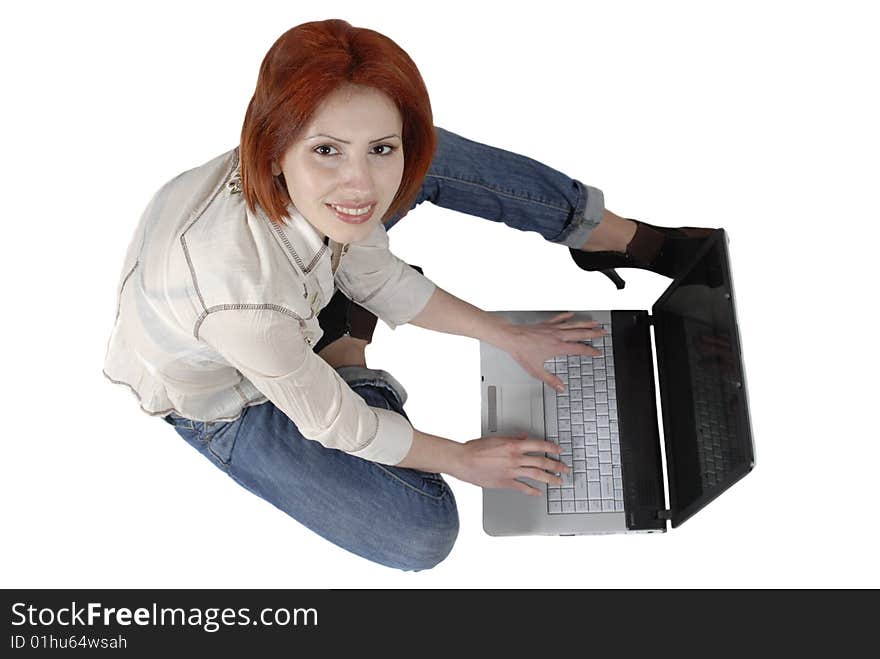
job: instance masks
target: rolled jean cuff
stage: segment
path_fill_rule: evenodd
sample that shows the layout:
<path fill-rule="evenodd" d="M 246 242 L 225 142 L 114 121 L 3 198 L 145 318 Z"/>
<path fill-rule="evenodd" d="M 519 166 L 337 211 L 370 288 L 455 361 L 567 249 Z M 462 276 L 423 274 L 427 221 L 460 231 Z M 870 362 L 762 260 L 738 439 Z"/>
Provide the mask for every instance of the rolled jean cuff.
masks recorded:
<path fill-rule="evenodd" d="M 605 210 L 603 193 L 600 189 L 586 185 L 575 180 L 578 187 L 582 192 L 580 201 L 571 220 L 564 230 L 552 242 L 560 243 L 572 248 L 580 249 L 586 241 L 591 233 L 601 221 Z"/>
<path fill-rule="evenodd" d="M 408 395 L 404 387 L 389 373 L 381 369 L 375 369 L 359 366 L 342 366 L 335 369 L 339 375 L 351 386 L 359 384 L 370 384 L 376 386 L 381 386 L 391 391 L 395 396 L 402 409 L 407 399 Z"/>

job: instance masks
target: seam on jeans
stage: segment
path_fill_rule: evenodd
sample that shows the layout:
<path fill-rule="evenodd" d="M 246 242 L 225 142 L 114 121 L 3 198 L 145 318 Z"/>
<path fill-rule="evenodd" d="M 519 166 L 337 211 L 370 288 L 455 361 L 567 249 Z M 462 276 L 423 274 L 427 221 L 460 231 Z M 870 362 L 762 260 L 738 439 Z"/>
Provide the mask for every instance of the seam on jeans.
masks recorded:
<path fill-rule="evenodd" d="M 550 239 L 551 242 L 565 245 L 564 241 L 580 227 L 586 223 L 587 196 L 587 186 L 575 180 L 575 187 L 577 196 L 574 211 L 571 219 L 554 238 Z"/>
<path fill-rule="evenodd" d="M 374 379 L 356 379 L 348 383 L 350 388 L 354 389 L 356 387 L 369 386 L 383 389 L 392 393 L 398 405 L 401 409 L 403 408 L 397 391 L 386 381 L 380 378 Z M 391 411 L 400 414 L 396 409 L 387 408 Z"/>
<path fill-rule="evenodd" d="M 412 490 L 428 498 L 435 500 L 442 500 L 446 495 L 447 488 L 444 481 L 432 481 L 441 486 L 442 493 L 439 495 L 433 495 L 422 490 L 405 481 L 382 465 L 378 463 L 373 463 L 382 471 L 395 480 Z"/>
<path fill-rule="evenodd" d="M 456 177 L 445 176 L 434 174 L 428 174 L 426 178 L 432 178 L 448 180 L 482 188 L 500 196 L 504 196 L 517 201 L 522 201 L 532 203 L 565 212 L 571 212 L 567 206 L 560 206 L 547 202 L 538 200 L 528 197 L 521 196 L 480 183 L 469 181 Z"/>

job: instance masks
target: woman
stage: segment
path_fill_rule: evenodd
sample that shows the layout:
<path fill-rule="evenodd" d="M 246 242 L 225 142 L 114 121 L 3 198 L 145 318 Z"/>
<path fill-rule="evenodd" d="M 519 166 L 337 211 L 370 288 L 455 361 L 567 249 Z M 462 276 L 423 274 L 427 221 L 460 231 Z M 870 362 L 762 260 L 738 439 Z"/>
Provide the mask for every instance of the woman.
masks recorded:
<path fill-rule="evenodd" d="M 409 571 L 433 567 L 449 554 L 459 531 L 456 501 L 441 472 L 483 487 L 539 492 L 516 478 L 555 483 L 564 464 L 532 453 L 558 453 L 555 443 L 521 437 L 486 437 L 460 443 L 413 429 L 403 409 L 406 393 L 388 372 L 366 368 L 362 353 L 375 321 L 358 322 L 373 313 L 392 327 L 404 323 L 485 340 L 509 352 L 530 373 L 557 387 L 560 383 L 542 365 L 556 354 L 599 355 L 584 343 L 605 333 L 592 322 L 566 322 L 567 313 L 536 325 L 513 325 L 454 297 L 390 253 L 383 219 L 392 224 L 423 199 L 535 231 L 596 259 L 579 263 L 589 270 L 621 265 L 662 269 L 658 257 L 691 242 L 603 211 L 601 193 L 529 160 L 434 129 L 429 99 L 419 72 L 406 53 L 385 36 L 337 20 L 301 24 L 282 35 L 266 55 L 243 126 L 240 146 L 165 183 L 148 204 L 128 249 L 119 286 L 117 315 L 105 363 L 105 376 L 132 388 L 145 412 L 165 418 L 190 443 L 236 481 L 335 544 L 377 563 Z M 501 177 L 522 170 L 540 171 L 543 189 L 513 196 L 499 185 L 467 185 L 483 167 Z M 527 199 L 552 199 L 535 215 Z M 343 295 L 358 306 L 330 303 Z"/>

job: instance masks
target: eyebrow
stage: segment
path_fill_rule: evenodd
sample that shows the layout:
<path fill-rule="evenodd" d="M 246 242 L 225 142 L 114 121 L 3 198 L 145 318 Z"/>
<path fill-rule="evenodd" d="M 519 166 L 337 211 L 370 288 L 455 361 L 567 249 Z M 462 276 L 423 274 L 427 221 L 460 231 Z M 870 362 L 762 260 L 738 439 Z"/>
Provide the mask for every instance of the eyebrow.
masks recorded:
<path fill-rule="evenodd" d="M 309 140 L 319 137 L 322 137 L 331 139 L 338 142 L 346 144 L 350 144 L 350 142 L 329 135 L 323 134 L 316 134 L 304 139 Z M 396 134 L 392 134 L 371 141 L 370 144 L 384 140 L 394 137 L 400 138 L 400 136 Z"/>

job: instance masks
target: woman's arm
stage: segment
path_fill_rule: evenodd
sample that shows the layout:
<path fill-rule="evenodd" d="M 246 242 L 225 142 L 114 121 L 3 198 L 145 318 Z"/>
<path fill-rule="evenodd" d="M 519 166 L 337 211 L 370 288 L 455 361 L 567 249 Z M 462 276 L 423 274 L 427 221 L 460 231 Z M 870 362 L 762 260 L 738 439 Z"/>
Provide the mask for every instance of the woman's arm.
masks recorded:
<path fill-rule="evenodd" d="M 544 368 L 544 362 L 558 355 L 580 355 L 597 356 L 600 351 L 581 342 L 603 336 L 604 330 L 597 328 L 598 321 L 564 322 L 572 313 L 561 314 L 549 320 L 533 324 L 514 324 L 503 318 L 493 315 L 450 294 L 437 286 L 421 312 L 408 322 L 413 325 L 441 332 L 472 337 L 491 344 L 511 354 L 529 374 L 561 391 L 562 381 Z"/>

